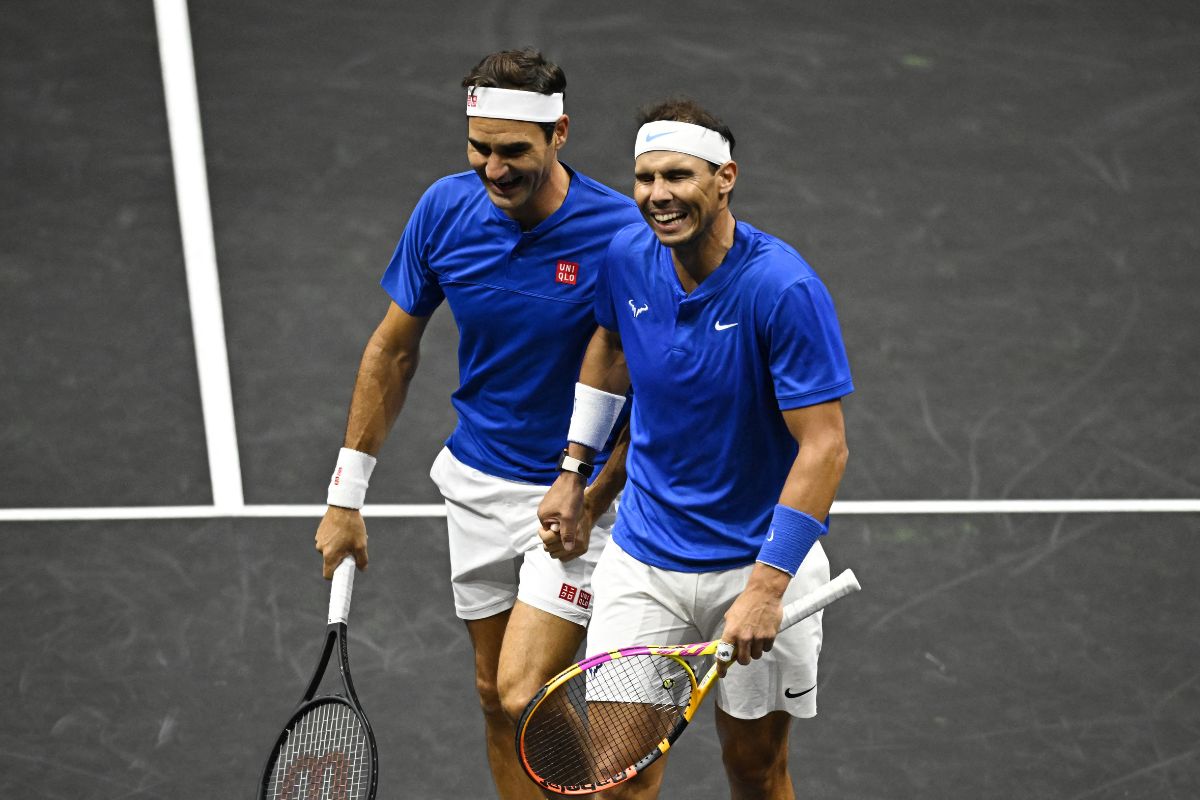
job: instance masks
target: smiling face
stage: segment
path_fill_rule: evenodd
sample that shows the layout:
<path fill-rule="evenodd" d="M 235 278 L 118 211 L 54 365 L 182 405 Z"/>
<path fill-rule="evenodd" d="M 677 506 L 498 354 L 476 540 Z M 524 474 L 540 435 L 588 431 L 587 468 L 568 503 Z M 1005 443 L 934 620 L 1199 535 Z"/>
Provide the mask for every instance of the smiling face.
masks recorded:
<path fill-rule="evenodd" d="M 711 232 L 716 221 L 728 208 L 728 198 L 736 178 L 736 164 L 731 161 L 718 168 L 702 158 L 671 151 L 648 151 L 635 160 L 634 198 L 645 219 L 661 243 L 671 249 L 699 245 Z"/>
<path fill-rule="evenodd" d="M 565 194 L 565 187 L 558 184 L 566 177 L 558 161 L 558 151 L 567 139 L 568 118 L 562 115 L 556 125 L 549 142 L 542 127 L 536 123 L 481 117 L 468 117 L 468 141 L 467 154 L 470 165 L 480 178 L 492 202 L 514 220 L 532 226 L 544 219 L 557 208 Z"/>

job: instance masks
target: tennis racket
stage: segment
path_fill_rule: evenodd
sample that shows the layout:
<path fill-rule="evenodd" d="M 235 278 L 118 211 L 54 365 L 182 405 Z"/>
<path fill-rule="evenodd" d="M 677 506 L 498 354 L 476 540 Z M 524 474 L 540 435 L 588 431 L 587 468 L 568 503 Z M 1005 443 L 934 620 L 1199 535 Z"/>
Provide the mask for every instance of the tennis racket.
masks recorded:
<path fill-rule="evenodd" d="M 635 646 L 594 655 L 569 667 L 543 686 L 528 704 L 517 725 L 516 742 L 519 760 L 530 777 L 542 788 L 567 796 L 593 793 L 627 781 L 652 764 L 674 744 L 716 682 L 719 661 L 733 660 L 734 646 L 718 639 L 710 642 L 668 646 Z M 785 606 L 780 631 L 817 612 L 839 598 L 861 589 L 853 572 L 847 569 L 832 581 Z"/>
<path fill-rule="evenodd" d="M 377 786 L 377 753 L 375 739 L 353 687 L 347 653 L 347 625 L 355 568 L 354 558 L 347 556 L 337 568 L 333 576 L 324 646 L 317 667 L 297 708 L 279 736 L 264 769 L 258 796 L 260 800 L 374 800 Z M 335 651 L 341 678 L 331 693 L 316 696 Z"/>

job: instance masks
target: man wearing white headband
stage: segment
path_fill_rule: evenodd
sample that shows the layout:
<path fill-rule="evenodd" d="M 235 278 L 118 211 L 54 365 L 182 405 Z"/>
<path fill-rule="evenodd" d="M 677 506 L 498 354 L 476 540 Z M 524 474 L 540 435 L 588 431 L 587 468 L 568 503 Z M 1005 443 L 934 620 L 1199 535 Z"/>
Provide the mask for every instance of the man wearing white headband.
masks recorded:
<path fill-rule="evenodd" d="M 612 536 L 593 577 L 598 603 L 588 632 L 587 653 L 600 652 L 636 643 L 684 643 L 722 638 L 736 645 L 737 662 L 718 685 L 716 719 L 732 798 L 794 798 L 787 762 L 790 719 L 816 714 L 817 659 L 822 633 L 819 614 L 779 634 L 782 604 L 828 581 L 829 564 L 820 542 L 847 457 L 840 398 L 854 390 L 831 297 L 807 263 L 787 244 L 732 217 L 729 200 L 738 176 L 730 129 L 691 101 L 670 101 L 646 111 L 635 142 L 634 195 L 645 221 L 618 232 L 607 256 L 596 298 L 597 329 L 580 372 L 580 383 L 617 395 L 634 387 L 627 483 Z M 546 537 L 569 532 L 580 517 L 583 483 L 566 473 L 557 480 L 538 510 Z M 663 758 L 641 775 L 611 790 L 612 798 L 655 798 L 663 776 Z M 573 440 L 568 453 L 586 461 L 591 450 Z"/>
<path fill-rule="evenodd" d="M 539 686 L 570 663 L 582 639 L 592 606 L 591 572 L 614 518 L 611 507 L 624 482 L 623 454 L 609 460 L 608 439 L 588 462 L 560 459 L 580 362 L 595 327 L 593 297 L 602 255 L 614 232 L 640 218 L 635 206 L 626 198 L 558 161 L 570 124 L 562 106 L 566 80 L 561 69 L 533 50 L 498 52 L 483 59 L 463 81 L 469 170 L 437 180 L 418 201 L 381 282 L 393 302 L 364 351 L 352 399 L 343 448 L 329 486 L 329 508 L 315 536 L 327 577 L 347 552 L 366 567 L 366 532 L 360 511 L 374 461 L 402 407 L 418 361 L 421 338 L 431 315 L 445 299 L 459 328 L 459 387 L 451 397 L 459 421 L 430 472 L 446 500 L 452 587 L 457 615 L 465 621 L 474 650 L 477 687 L 484 715 L 489 762 L 499 796 L 505 800 L 542 797 L 516 762 L 513 725 L 505 709 L 518 713 Z M 561 467 L 592 476 L 584 522 L 574 541 L 546 550 L 538 534 L 537 505 Z"/>

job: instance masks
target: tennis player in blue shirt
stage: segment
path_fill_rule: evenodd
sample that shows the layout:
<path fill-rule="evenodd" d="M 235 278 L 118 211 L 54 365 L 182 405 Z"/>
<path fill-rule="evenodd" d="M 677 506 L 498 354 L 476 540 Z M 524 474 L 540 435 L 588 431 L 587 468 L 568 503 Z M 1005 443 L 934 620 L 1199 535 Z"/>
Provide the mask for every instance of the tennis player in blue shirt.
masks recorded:
<path fill-rule="evenodd" d="M 564 74 L 534 50 L 497 52 L 483 59 L 466 78 L 467 156 L 472 170 L 440 179 L 425 192 L 412 214 L 381 282 L 393 301 L 365 348 L 354 388 L 343 446 L 329 487 L 328 508 L 315 536 L 327 579 L 345 554 L 354 554 L 360 569 L 367 565 L 367 535 L 360 511 L 376 456 L 400 412 L 417 365 L 421 338 L 432 313 L 446 300 L 460 332 L 459 361 L 460 385 L 451 398 L 459 420 L 430 473 L 446 499 L 452 586 L 457 615 L 465 620 L 474 650 L 477 687 L 484 713 L 489 761 L 499 796 L 505 800 L 542 797 L 517 764 L 507 707 L 519 712 L 538 687 L 572 661 L 592 611 L 591 573 L 614 519 L 612 504 L 624 482 L 623 451 L 601 471 L 607 452 L 596 460 L 576 548 L 546 552 L 540 538 L 536 507 L 557 475 L 578 367 L 595 326 L 593 298 L 601 261 L 614 232 L 641 219 L 632 201 L 566 166 L 557 158 L 568 137 L 569 119 L 563 112 Z"/>
<path fill-rule="evenodd" d="M 582 366 L 563 470 L 538 510 L 548 548 L 571 547 L 582 517 L 584 478 L 570 467 L 589 464 L 606 437 L 631 383 L 633 391 L 628 480 L 612 535 L 593 577 L 598 602 L 588 633 L 588 653 L 641 643 L 681 643 L 722 638 L 736 645 L 737 662 L 718 685 L 716 719 L 732 798 L 794 798 L 787 762 L 790 719 L 816 714 L 817 660 L 822 634 L 819 614 L 779 634 L 783 603 L 829 580 L 829 563 L 819 542 L 848 457 L 840 398 L 854 390 L 831 297 L 808 264 L 789 245 L 733 217 L 729 200 L 738 176 L 730 129 L 693 102 L 676 100 L 646 110 L 636 139 L 634 197 L 646 222 L 624 229 L 613 238 L 596 296 L 597 329 Z M 611 793 L 614 798 L 655 798 L 658 793 L 665 758 Z"/>

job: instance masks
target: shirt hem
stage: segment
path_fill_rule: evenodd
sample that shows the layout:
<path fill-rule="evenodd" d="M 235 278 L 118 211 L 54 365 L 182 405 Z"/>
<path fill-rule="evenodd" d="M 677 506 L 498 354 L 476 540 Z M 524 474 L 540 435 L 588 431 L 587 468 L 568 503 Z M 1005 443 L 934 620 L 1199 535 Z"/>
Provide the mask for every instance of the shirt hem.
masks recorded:
<path fill-rule="evenodd" d="M 744 558 L 702 564 L 675 562 L 665 559 L 660 559 L 652 556 L 630 541 L 627 533 L 614 530 L 612 538 L 621 548 L 633 558 L 649 566 L 667 571 L 694 574 L 721 572 L 737 569 L 754 564 L 758 553 L 749 554 Z"/>

